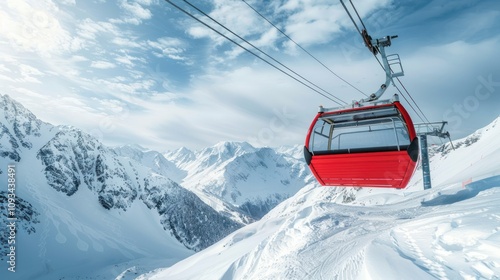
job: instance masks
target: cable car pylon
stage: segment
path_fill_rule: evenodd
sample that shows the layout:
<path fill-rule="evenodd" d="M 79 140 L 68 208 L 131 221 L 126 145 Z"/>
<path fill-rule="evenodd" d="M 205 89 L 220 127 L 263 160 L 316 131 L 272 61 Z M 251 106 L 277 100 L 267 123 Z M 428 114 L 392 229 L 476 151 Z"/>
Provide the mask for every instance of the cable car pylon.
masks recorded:
<path fill-rule="evenodd" d="M 452 147 L 454 150 L 454 147 L 450 137 L 450 132 L 443 130 L 448 121 L 441 121 L 443 122 L 421 123 L 415 124 L 415 127 L 420 140 L 420 144 L 421 164 L 422 168 L 423 182 L 424 190 L 430 189 L 432 187 L 430 167 L 427 140 L 427 136 L 432 136 L 449 139 Z"/>

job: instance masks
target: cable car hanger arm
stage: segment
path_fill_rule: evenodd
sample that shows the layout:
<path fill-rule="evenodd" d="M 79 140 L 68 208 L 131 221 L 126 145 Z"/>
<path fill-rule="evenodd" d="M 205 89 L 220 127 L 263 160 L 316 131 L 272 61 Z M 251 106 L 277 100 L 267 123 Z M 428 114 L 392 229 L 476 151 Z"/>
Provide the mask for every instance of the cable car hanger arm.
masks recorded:
<path fill-rule="evenodd" d="M 376 92 L 365 98 L 359 101 L 355 101 L 350 105 L 343 107 L 359 107 L 366 103 L 370 103 L 374 104 L 379 103 L 391 103 L 395 101 L 399 101 L 397 94 L 392 99 L 384 100 L 379 100 L 391 83 L 395 77 L 403 76 L 404 73 L 399 56 L 396 54 L 386 55 L 385 48 L 391 45 L 391 40 L 398 37 L 397 35 L 393 36 L 388 36 L 377 39 L 373 39 L 368 34 L 366 30 L 363 30 L 361 34 L 365 43 L 368 48 L 374 55 L 380 54 L 382 61 L 382 66 L 386 74 L 385 77 L 385 81 Z M 339 107 L 333 108 L 323 108 L 321 105 L 319 111 L 322 112 L 341 109 Z M 398 66 L 398 71 L 394 72 L 391 66 Z"/>
<path fill-rule="evenodd" d="M 356 21 L 344 2 L 344 0 L 339 0 L 364 42 L 366 46 L 375 57 L 379 53 L 380 53 L 383 63 L 382 67 L 386 73 L 386 78 L 385 83 L 381 85 L 379 89 L 368 97 L 357 102 L 359 104 L 367 102 L 372 102 L 378 100 L 393 81 L 393 77 L 403 76 L 404 74 L 400 60 L 397 54 L 390 55 L 388 56 L 385 51 L 385 47 L 391 46 L 391 40 L 399 36 L 388 36 L 374 40 L 368 33 L 367 29 L 356 8 L 352 2 L 352 0 L 349 0 L 351 6 L 362 28 L 361 30 Z M 396 73 L 391 69 L 391 65 L 399 65 L 400 70 Z"/>
<path fill-rule="evenodd" d="M 367 98 L 361 100 L 360 103 L 375 101 L 379 99 L 392 82 L 393 77 L 397 77 L 405 75 L 402 69 L 400 60 L 398 55 L 394 55 L 386 56 L 385 47 L 391 46 L 391 39 L 397 38 L 397 36 L 388 36 L 378 39 L 372 39 L 364 29 L 362 35 L 366 45 L 369 49 L 375 56 L 377 53 L 380 53 L 382 59 L 383 65 L 386 75 L 386 79 L 384 84 L 382 84 L 378 90 Z M 391 64 L 393 65 L 398 64 L 401 68 L 401 72 L 394 73 L 391 68 Z M 389 57 L 391 57 L 391 61 L 389 61 Z"/>

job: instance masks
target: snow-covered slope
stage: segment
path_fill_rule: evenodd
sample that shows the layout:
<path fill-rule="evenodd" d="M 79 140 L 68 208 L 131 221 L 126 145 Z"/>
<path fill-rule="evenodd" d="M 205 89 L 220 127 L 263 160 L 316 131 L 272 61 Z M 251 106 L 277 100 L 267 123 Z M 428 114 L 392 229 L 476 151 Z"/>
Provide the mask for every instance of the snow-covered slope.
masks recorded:
<path fill-rule="evenodd" d="M 431 163 L 435 168 L 439 168 L 440 172 L 433 173 L 433 184 L 449 184 L 453 181 L 462 181 L 466 182 L 472 180 L 476 180 L 495 175 L 500 164 L 500 151 L 499 146 L 500 132 L 500 118 L 498 118 L 487 126 L 478 130 L 469 136 L 458 140 L 453 141 L 454 151 L 451 144 L 447 144 L 438 149 L 439 154 L 433 158 Z M 454 165 L 445 165 L 450 162 L 461 162 L 464 166 L 462 169 L 454 168 Z"/>
<path fill-rule="evenodd" d="M 57 279 L 69 276 L 78 277 L 116 277 L 116 270 L 122 271 L 137 264 L 137 273 L 160 265 L 153 260 L 162 260 L 162 265 L 177 261 L 212 244 L 241 226 L 204 203 L 194 194 L 156 171 L 164 173 L 165 167 L 174 168 L 163 161 L 154 166 L 144 166 L 140 162 L 121 156 L 89 135 L 73 127 L 60 126 L 56 127 L 39 120 L 21 105 L 8 96 L 0 96 L 0 201 L 4 202 L 0 227 L 5 230 L 12 221 L 16 224 L 15 234 L 16 273 L 12 274 L 6 269 L 0 270 L 0 279 Z M 3 234 L 0 250 L 0 258 L 5 265 L 10 249 Z M 15 178 L 15 187 L 7 188 L 8 178 Z M 144 153 L 155 159 L 158 154 Z M 4 211 L 13 205 L 15 209 L 11 212 Z M 15 166 L 9 172 L 8 165 Z M 8 198 L 15 200 L 10 205 Z"/>
<path fill-rule="evenodd" d="M 450 150 L 447 145 L 431 159 L 433 188 L 424 192 L 419 169 L 406 190 L 364 189 L 357 191 L 340 191 L 336 188 L 318 187 L 314 184 L 309 184 L 292 197 L 279 205 L 262 219 L 235 232 L 214 245 L 168 268 L 154 271 L 142 276 L 138 279 L 475 279 L 498 279 L 500 271 L 500 164 L 500 118 L 467 138 L 455 141 L 456 150 Z"/>
<path fill-rule="evenodd" d="M 278 204 L 294 194 L 305 185 L 313 181 L 307 166 L 302 158 L 293 157 L 299 149 L 289 148 L 284 152 L 278 152 L 271 148 L 256 148 L 245 142 L 221 142 L 212 147 L 194 152 L 184 148 L 171 152 L 165 153 L 165 157 L 176 164 L 178 168 L 184 170 L 186 175 L 181 182 L 182 186 L 194 192 L 205 202 L 218 211 L 227 215 L 239 222 L 247 223 L 259 219 Z"/>

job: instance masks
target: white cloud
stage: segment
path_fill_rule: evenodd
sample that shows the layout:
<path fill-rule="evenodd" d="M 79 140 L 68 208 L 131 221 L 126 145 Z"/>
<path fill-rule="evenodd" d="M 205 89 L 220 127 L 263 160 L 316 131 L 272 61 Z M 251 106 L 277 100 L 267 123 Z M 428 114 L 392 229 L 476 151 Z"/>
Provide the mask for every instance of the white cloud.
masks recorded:
<path fill-rule="evenodd" d="M 117 36 L 120 32 L 118 28 L 114 24 L 110 22 L 98 21 L 97 22 L 89 18 L 86 18 L 79 23 L 77 27 L 77 34 L 81 37 L 92 40 L 96 40 L 98 34 L 101 33 L 105 34 L 110 33 Z"/>
<path fill-rule="evenodd" d="M 88 58 L 85 57 L 80 55 L 75 55 L 71 57 L 71 60 L 74 62 L 79 62 L 88 61 Z"/>
<path fill-rule="evenodd" d="M 354 29 L 353 25 L 347 14 L 341 4 L 337 2 L 322 0 L 294 0 L 285 3 L 276 9 L 276 14 L 286 15 L 284 31 L 288 35 L 295 41 L 300 44 L 308 45 L 321 44 L 331 41 L 335 36 L 341 32 L 341 28 Z M 376 10 L 387 5 L 391 0 L 378 1 L 368 0 L 363 1 L 356 1 L 355 5 L 361 17 L 366 21 L 366 16 Z M 346 5 L 356 19 L 356 14 L 355 14 L 348 2 Z M 292 47 L 292 44 L 287 43 L 288 47 Z"/>
<path fill-rule="evenodd" d="M 215 8 L 210 12 L 210 16 L 216 19 L 224 25 L 239 35 L 244 36 L 259 34 L 262 32 L 267 30 L 267 24 L 252 10 L 244 4 L 238 1 L 216 0 L 214 2 Z"/>
<path fill-rule="evenodd" d="M 297 43 L 310 45 L 311 44 L 325 43 L 332 39 L 332 34 L 338 33 L 340 30 L 340 26 L 337 21 L 341 13 L 337 7 L 332 5 L 317 5 L 306 8 L 308 9 L 301 9 L 288 17 L 285 30 L 285 33 L 294 39 Z M 310 31 L 314 29 L 314 33 Z"/>
<path fill-rule="evenodd" d="M 474 130 L 480 122 L 484 122 L 485 115 L 491 118 L 498 116 L 498 111 L 500 99 L 498 81 L 500 81 L 500 67 L 495 63 L 491 63 L 491 59 L 498 55 L 498 49 L 500 45 L 500 36 L 496 36 L 484 41 L 472 43 L 459 40 L 451 43 L 420 48 L 403 60 L 406 76 L 406 84 L 426 114 L 430 115 L 430 120 L 450 120 L 450 128 L 453 138 L 465 136 Z M 477 108 L 472 107 L 465 102 L 469 100 L 477 101 Z M 490 85 L 482 83 L 480 79 L 492 81 Z M 477 98 L 478 95 L 485 95 L 489 98 Z"/>
<path fill-rule="evenodd" d="M 60 53 L 74 50 L 79 48 L 79 44 L 73 42 L 73 39 L 69 32 L 62 27 L 58 19 L 62 12 L 52 5 L 45 5 L 46 9 L 41 9 L 35 6 L 22 1 L 2 1 L 0 5 L 0 22 L 2 26 L 0 29 L 0 37 L 3 37 L 9 41 L 13 47 L 26 51 L 34 51 L 44 55 L 48 55 L 56 53 Z"/>
<path fill-rule="evenodd" d="M 93 61 L 90 66 L 90 67 L 94 68 L 103 69 L 108 69 L 115 68 L 116 66 L 116 65 L 110 62 L 106 61 Z"/>
<path fill-rule="evenodd" d="M 36 68 L 33 67 L 28 65 L 22 64 L 19 67 L 22 75 L 31 76 L 43 76 L 44 74 Z"/>
<path fill-rule="evenodd" d="M 198 148 L 224 140 L 250 140 L 259 145 L 301 144 L 318 105 L 336 106 L 330 101 L 256 59 L 235 59 L 244 51 L 180 13 L 169 13 L 165 20 L 152 19 L 157 12 L 152 5 L 160 2 L 146 0 L 117 2 L 109 1 L 104 4 L 91 1 L 89 6 L 109 8 L 106 14 L 92 11 L 81 13 L 80 6 L 64 6 L 56 7 L 40 5 L 23 6 L 25 1 L 0 1 L 0 22 L 6 28 L 0 29 L 0 39 L 9 43 L 0 45 L 0 78 L 6 93 L 19 97 L 26 106 L 42 119 L 60 124 L 74 125 L 87 131 L 101 133 L 107 143 L 138 143 L 161 150 L 183 146 Z M 498 68 L 492 59 L 497 57 L 499 38 L 490 40 L 488 44 L 472 44 L 465 40 L 426 48 L 428 41 L 417 37 L 419 43 L 401 51 L 398 39 L 394 47 L 400 54 L 407 75 L 402 80 L 425 111 L 438 118 L 455 103 L 460 104 L 478 85 L 477 77 L 492 75 L 493 82 L 499 81 Z M 343 28 L 353 29 L 352 24 L 338 2 L 323 0 L 256 1 L 250 2 L 298 42 L 311 47 L 314 54 L 341 76 L 367 93 L 376 90 L 384 80 L 383 72 L 358 39 L 359 50 L 348 57 L 333 39 Z M 333 76 L 307 56 L 288 56 L 282 49 L 285 39 L 271 26 L 240 1 L 216 0 L 210 15 L 267 52 L 273 50 L 271 54 L 291 68 L 348 102 L 362 98 L 361 94 Z M 456 25 L 457 33 L 474 34 L 496 26 L 497 11 L 480 12 L 472 11 L 455 19 L 440 19 L 441 12 L 437 10 L 429 19 L 445 22 L 438 27 Z M 398 2 L 388 5 L 389 1 L 355 0 L 358 11 L 370 21 L 377 12 L 375 7 L 384 7 L 383 11 L 401 6 Z M 63 39 L 47 42 L 53 37 L 42 38 L 36 33 L 33 42 L 15 43 L 25 27 L 53 29 Z M 481 102 L 481 111 L 498 111 L 498 102 Z M 41 59 L 37 53 L 25 53 L 50 49 L 51 59 Z M 191 36 L 182 37 L 178 27 L 187 23 L 192 25 L 186 29 Z M 211 43 L 192 41 L 192 37 L 211 39 Z M 130 26 L 126 21 L 138 24 L 150 19 L 147 25 Z M 471 120 L 485 114 L 477 110 Z M 415 20 L 419 24 L 425 8 Z M 397 91 L 391 87 L 386 94 L 391 95 Z M 452 38 L 448 28 L 443 36 Z M 407 6 L 398 11 L 406 15 Z M 43 11 L 34 18 L 34 11 Z M 49 49 L 50 44 L 62 44 Z M 112 70 L 100 71 L 91 68 Z"/>
<path fill-rule="evenodd" d="M 19 94 L 32 99 L 35 98 L 38 100 L 47 100 L 47 97 L 41 94 L 25 88 L 19 87 L 15 88 L 11 88 L 13 91 L 19 93 Z"/>
<path fill-rule="evenodd" d="M 157 0 L 136 0 L 136 2 L 138 2 L 140 4 L 147 6 L 152 5 L 152 4 L 157 2 Z"/>
<path fill-rule="evenodd" d="M 115 99 L 107 99 L 91 98 L 93 104 L 95 104 L 94 108 L 99 111 L 106 113 L 115 114 L 125 113 L 126 109 L 126 104 L 123 102 L 119 100 Z"/>
<path fill-rule="evenodd" d="M 239 1 L 215 0 L 213 10 L 209 12 L 205 11 L 210 16 L 235 33 L 244 38 L 249 39 L 254 36 L 258 36 L 268 30 L 270 26 L 261 19 L 256 13 L 243 3 Z M 229 42 L 227 40 L 204 26 L 194 22 L 188 29 L 188 33 L 195 38 L 201 38 L 206 37 L 210 38 L 218 44 Z M 228 37 L 234 38 L 234 35 L 230 35 L 230 33 L 207 18 L 203 18 L 203 21 L 214 27 L 217 30 L 224 34 L 228 34 Z"/>
<path fill-rule="evenodd" d="M 98 86 L 102 86 L 108 89 L 113 91 L 115 95 L 127 94 L 137 94 L 150 93 L 151 88 L 155 85 L 155 80 L 147 79 L 139 81 L 128 81 L 130 80 L 125 78 L 121 79 L 119 78 L 117 79 L 98 79 L 94 81 Z"/>
<path fill-rule="evenodd" d="M 46 75 L 37 69 L 31 66 L 23 64 L 22 64 L 20 65 L 19 66 L 19 73 L 21 77 L 19 81 L 26 82 L 35 83 L 39 83 L 40 85 L 41 81 L 36 77 L 38 77 Z"/>
<path fill-rule="evenodd" d="M 129 1 L 127 0 L 122 0 L 119 5 L 123 9 L 128 13 L 130 17 L 126 18 L 125 21 L 132 24 L 137 25 L 141 23 L 143 19 L 144 20 L 150 19 L 152 16 L 152 14 L 150 10 L 141 6 L 141 4 L 146 5 L 152 4 L 151 3 L 151 1 L 144 1 L 144 0 L 136 2 L 129 3 Z"/>
<path fill-rule="evenodd" d="M 286 143 L 290 144 L 303 141 L 302 136 L 315 112 L 316 108 L 313 104 L 309 111 L 303 106 L 315 98 L 304 88 L 285 77 L 280 73 L 262 64 L 254 68 L 245 67 L 222 73 L 217 72 L 198 78 L 194 84 L 192 89 L 184 94 L 176 94 L 177 99 L 165 97 L 164 102 L 159 102 L 155 99 L 143 105 L 151 114 L 133 117 L 139 123 L 148 123 L 147 127 L 141 128 L 151 131 L 157 131 L 155 138 L 151 138 L 152 146 L 162 144 L 169 148 L 184 146 L 198 148 L 214 144 L 222 139 L 227 140 L 253 141 L 257 145 L 276 145 Z M 303 119 L 299 119 L 300 114 L 307 116 Z M 148 115 L 161 117 L 148 117 Z"/>
<path fill-rule="evenodd" d="M 0 64 L 0 72 L 11 72 L 11 70 L 7 68 L 4 64 Z"/>
<path fill-rule="evenodd" d="M 123 47 L 136 48 L 143 48 L 143 46 L 140 41 L 132 39 L 120 37 L 116 37 L 111 41 L 115 44 Z"/>
<path fill-rule="evenodd" d="M 115 58 L 116 61 L 127 66 L 128 67 L 133 67 L 136 65 L 135 62 L 136 61 L 144 63 L 146 62 L 146 60 L 142 58 L 136 57 L 126 54 L 122 55 L 120 55 Z"/>
<path fill-rule="evenodd" d="M 272 47 L 279 37 L 280 36 L 279 32 L 276 29 L 272 28 L 274 29 L 270 29 L 263 33 L 260 38 L 251 43 L 257 46 L 263 46 Z"/>
<path fill-rule="evenodd" d="M 272 22 L 298 43 L 305 46 L 321 44 L 332 41 L 342 30 L 341 28 L 353 28 L 348 16 L 338 2 L 334 3 L 326 0 L 294 0 L 292 1 L 277 2 L 263 5 L 257 1 L 251 4 Z M 290 42 L 273 27 L 250 8 L 240 1 L 214 0 L 214 8 L 209 12 L 210 16 L 235 33 L 244 38 L 256 46 L 266 51 L 272 49 L 277 51 L 280 46 L 276 44 L 282 41 L 288 53 L 294 51 L 296 46 Z M 188 34 L 195 38 L 209 37 L 218 46 L 226 43 L 232 44 L 226 39 L 207 28 L 193 21 L 188 29 Z M 391 0 L 379 1 L 369 0 L 355 2 L 362 17 L 381 7 L 386 6 Z M 232 34 L 208 19 L 202 17 L 204 21 L 230 38 L 236 38 Z M 243 52 L 239 47 L 234 46 L 232 50 L 227 52 L 228 58 L 233 59 Z"/>
<path fill-rule="evenodd" d="M 140 19 L 150 19 L 152 15 L 152 12 L 151 14 L 150 10 L 143 8 L 140 4 L 136 3 L 129 3 L 125 1 L 126 2 L 122 2 L 122 8 L 123 8 L 129 12 L 134 16 Z"/>
<path fill-rule="evenodd" d="M 76 5 L 76 0 L 59 0 L 59 2 L 61 2 L 63 4 L 70 5 L 74 5 L 72 6 Z"/>
<path fill-rule="evenodd" d="M 0 80 L 2 80 L 10 82 L 15 82 L 15 80 L 8 76 L 1 74 L 0 75 Z"/>
<path fill-rule="evenodd" d="M 154 50 L 153 54 L 159 57 L 168 57 L 175 60 L 183 60 L 187 59 L 181 54 L 184 54 L 185 50 L 184 48 L 185 44 L 184 42 L 177 38 L 167 37 L 162 37 L 155 41 L 148 40 L 147 43 Z"/>

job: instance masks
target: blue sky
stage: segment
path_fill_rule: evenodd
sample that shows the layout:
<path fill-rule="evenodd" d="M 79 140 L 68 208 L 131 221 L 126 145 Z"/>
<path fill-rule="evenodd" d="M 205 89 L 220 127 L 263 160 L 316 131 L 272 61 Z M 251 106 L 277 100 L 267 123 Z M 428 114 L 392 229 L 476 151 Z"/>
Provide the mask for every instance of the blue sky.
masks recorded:
<path fill-rule="evenodd" d="M 99 138 L 106 144 L 115 145 L 134 143 L 161 151 L 184 146 L 195 149 L 209 146 L 221 141 L 247 141 L 256 146 L 271 146 L 303 144 L 306 131 L 319 105 L 334 106 L 330 101 L 251 55 L 177 10 L 165 1 L 155 0 L 39 0 L 35 1 L 7 0 L 0 2 L 0 93 L 12 96 L 43 120 L 55 124 L 73 125 Z M 464 137 L 500 115 L 500 3 L 496 0 L 474 1 L 427 1 L 353 0 L 373 37 L 400 35 L 386 51 L 401 55 L 405 76 L 400 79 L 430 121 L 448 119 L 452 138 Z M 374 92 L 384 80 L 384 72 L 365 47 L 338 1 L 304 0 L 284 1 L 247 1 L 337 74 L 365 93 Z M 235 32 L 301 75 L 345 101 L 360 100 L 363 95 L 336 77 L 289 41 L 240 0 L 211 0 L 191 2 Z M 215 25 L 180 0 L 172 0 L 209 24 Z M 392 86 L 386 93 L 386 98 L 397 92 Z M 417 115 L 409 108 L 415 122 L 421 122 Z"/>

